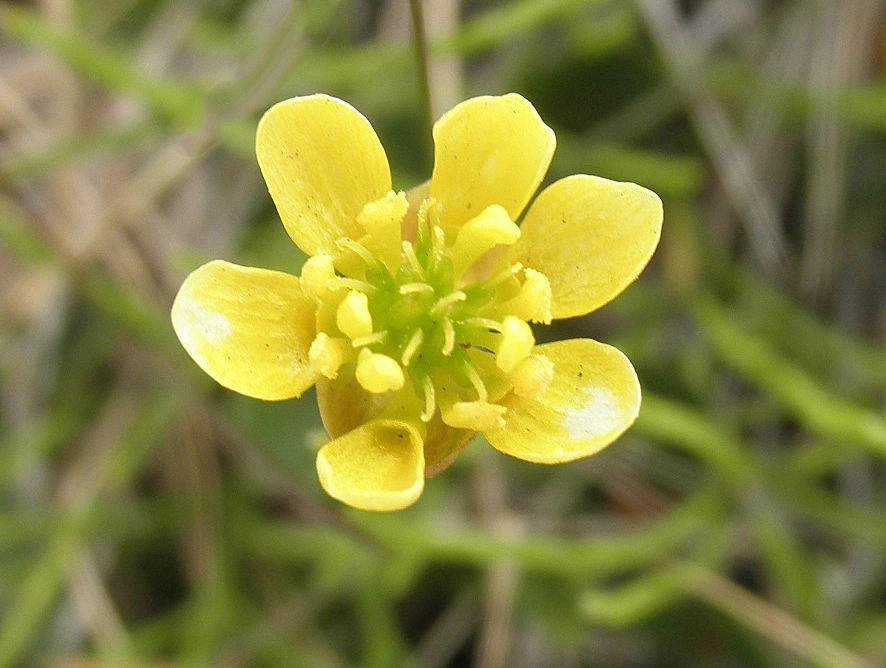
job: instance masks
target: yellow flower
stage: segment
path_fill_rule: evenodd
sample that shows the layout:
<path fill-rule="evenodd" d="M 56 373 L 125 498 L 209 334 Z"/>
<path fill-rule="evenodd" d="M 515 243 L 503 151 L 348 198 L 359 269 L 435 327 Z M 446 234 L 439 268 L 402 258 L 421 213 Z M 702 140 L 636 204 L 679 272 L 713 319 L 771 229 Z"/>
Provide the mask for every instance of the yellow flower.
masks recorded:
<path fill-rule="evenodd" d="M 536 463 L 560 463 L 595 454 L 619 436 L 633 423 L 640 406 L 640 387 L 631 363 L 615 348 L 586 338 L 536 345 L 529 323 L 585 315 L 613 299 L 640 274 L 658 243 L 662 219 L 660 198 L 640 186 L 580 174 L 559 180 L 540 192 L 518 227 L 517 223 L 548 169 L 556 137 L 525 98 L 512 95 L 469 99 L 444 115 L 434 127 L 435 161 L 431 182 L 407 194 L 392 191 L 387 157 L 370 123 L 347 103 L 321 94 L 278 103 L 265 114 L 257 129 L 257 159 L 285 228 L 297 246 L 309 256 L 299 276 L 214 261 L 197 269 L 184 281 L 172 308 L 172 322 L 184 348 L 209 375 L 229 389 L 264 400 L 297 398 L 315 383 L 323 422 L 332 440 L 318 451 L 316 471 L 328 494 L 356 508 L 393 511 L 410 505 L 420 496 L 425 479 L 447 467 L 478 431 L 500 452 Z"/>

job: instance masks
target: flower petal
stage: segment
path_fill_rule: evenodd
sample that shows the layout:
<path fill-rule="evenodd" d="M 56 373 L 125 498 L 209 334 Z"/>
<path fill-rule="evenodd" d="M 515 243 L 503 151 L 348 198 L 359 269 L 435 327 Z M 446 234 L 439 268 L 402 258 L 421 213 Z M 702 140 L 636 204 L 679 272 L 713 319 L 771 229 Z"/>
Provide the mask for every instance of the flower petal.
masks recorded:
<path fill-rule="evenodd" d="M 499 402 L 508 408 L 504 426 L 483 432 L 490 444 L 501 452 L 526 461 L 549 464 L 567 462 L 597 453 L 621 435 L 636 419 L 640 405 L 640 386 L 631 363 L 621 352 L 611 346 L 587 339 L 575 339 L 536 346 L 535 352 L 548 358 L 554 365 L 554 379 L 542 394 L 533 398 L 522 397 L 512 393 Z"/>
<path fill-rule="evenodd" d="M 336 439 L 361 425 L 377 418 L 392 400 L 389 394 L 375 394 L 364 389 L 356 378 L 354 363 L 347 363 L 339 369 L 337 377 L 333 380 L 323 377 L 317 381 L 317 402 L 324 427 L 331 438 Z"/>
<path fill-rule="evenodd" d="M 458 456 L 476 436 L 476 432 L 452 427 L 444 423 L 438 411 L 428 423 L 424 446 L 425 464 L 425 477 L 430 478 L 446 470 L 455 460 Z"/>
<path fill-rule="evenodd" d="M 513 221 L 518 218 L 540 184 L 549 166 L 556 144 L 554 133 L 541 119 L 532 105 L 520 95 L 511 94 L 500 97 L 476 97 L 461 103 L 445 114 L 434 126 L 435 162 L 429 195 L 437 200 L 440 220 L 446 230 L 458 227 L 494 204 L 503 206 Z"/>
<path fill-rule="evenodd" d="M 317 374 L 309 366 L 308 351 L 315 334 L 316 303 L 302 294 L 298 278 L 285 273 L 240 266 L 217 260 L 203 265 L 188 276 L 177 294 L 172 309 L 172 323 L 182 345 L 204 371 L 223 386 L 247 396 L 267 400 L 282 400 L 299 396 L 316 382 Z"/>
<path fill-rule="evenodd" d="M 422 493 L 424 482 L 424 457 L 421 437 L 417 429 L 407 422 L 394 420 L 375 420 L 358 427 L 324 446 L 318 453 L 316 463 L 321 485 L 330 496 L 358 509 L 378 511 L 390 511 L 402 509 L 414 503 Z"/>
<path fill-rule="evenodd" d="M 384 412 L 387 416 L 392 412 L 404 415 L 420 415 L 423 406 L 408 387 L 392 395 L 379 395 L 366 391 L 356 379 L 353 363 L 340 368 L 338 377 L 334 380 L 322 378 L 317 382 L 317 400 L 324 426 L 330 437 L 337 438 L 367 422 L 377 419 Z M 451 427 L 442 421 L 439 411 L 425 426 L 426 432 L 424 440 L 425 478 L 431 478 L 446 469 L 475 436 L 475 432 Z"/>
<path fill-rule="evenodd" d="M 265 113 L 258 126 L 256 140 L 256 152 L 260 168 L 287 232 L 300 249 L 310 256 L 321 252 L 338 253 L 334 241 L 343 236 L 359 237 L 364 233 L 355 220 L 365 204 L 383 197 L 391 188 L 390 170 L 384 149 L 370 123 L 355 109 L 341 100 L 320 94 L 286 100 L 275 105 Z"/>
<path fill-rule="evenodd" d="M 661 201 L 655 193 L 633 183 L 622 183 L 587 175 L 576 175 L 559 180 L 544 190 L 533 203 L 521 226 L 521 237 L 508 253 L 509 262 L 517 261 L 546 275 L 551 285 L 553 318 L 558 319 L 584 315 L 609 302 L 633 282 L 646 265 L 659 241 L 663 215 Z"/>

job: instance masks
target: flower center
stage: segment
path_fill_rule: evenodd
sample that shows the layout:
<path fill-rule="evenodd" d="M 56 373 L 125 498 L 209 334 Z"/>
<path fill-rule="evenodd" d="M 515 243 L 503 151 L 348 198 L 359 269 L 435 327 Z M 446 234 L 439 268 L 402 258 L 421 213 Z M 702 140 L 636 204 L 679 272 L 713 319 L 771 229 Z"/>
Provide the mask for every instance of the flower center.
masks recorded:
<path fill-rule="evenodd" d="M 305 263 L 301 276 L 302 290 L 318 302 L 317 323 L 318 333 L 310 349 L 310 362 L 316 371 L 333 380 L 344 365 L 354 363 L 358 384 L 371 393 L 406 392 L 421 402 L 421 419 L 427 423 L 439 408 L 443 421 L 451 426 L 481 431 L 502 423 L 505 408 L 496 403 L 510 391 L 533 396 L 546 389 L 554 371 L 548 359 L 533 353 L 535 341 L 528 321 L 550 323 L 551 287 L 545 275 L 518 264 L 494 263 L 495 248 L 515 244 L 521 232 L 502 206 L 490 206 L 456 230 L 447 231 L 439 224 L 437 202 L 428 198 L 419 206 L 414 240 L 402 238 L 409 205 L 403 193 L 392 193 L 365 206 L 357 221 L 366 233 L 358 239 L 339 238 L 337 255 L 318 254 Z"/>

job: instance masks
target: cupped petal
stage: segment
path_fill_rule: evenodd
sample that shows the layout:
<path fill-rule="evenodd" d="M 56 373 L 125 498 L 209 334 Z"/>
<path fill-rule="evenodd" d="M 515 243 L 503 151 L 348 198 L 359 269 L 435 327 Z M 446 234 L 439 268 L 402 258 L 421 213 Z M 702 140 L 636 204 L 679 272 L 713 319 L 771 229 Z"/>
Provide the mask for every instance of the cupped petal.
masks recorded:
<path fill-rule="evenodd" d="M 330 437 L 337 438 L 366 423 L 379 419 L 381 415 L 419 416 L 424 406 L 408 387 L 399 392 L 381 395 L 368 392 L 357 382 L 353 363 L 340 368 L 337 379 L 320 378 L 317 384 L 317 399 L 323 424 Z M 447 469 L 475 436 L 475 432 L 445 425 L 438 411 L 424 427 L 426 432 L 424 439 L 425 478 L 430 478 Z"/>
<path fill-rule="evenodd" d="M 421 435 L 416 427 L 405 421 L 379 419 L 362 425 L 325 445 L 318 452 L 316 463 L 320 484 L 329 495 L 354 508 L 375 511 L 390 511 L 402 509 L 414 503 L 420 497 L 424 483 L 424 459 Z"/>
<path fill-rule="evenodd" d="M 356 219 L 365 205 L 384 196 L 391 188 L 390 170 L 385 152 L 370 122 L 346 102 L 320 94 L 286 100 L 271 107 L 259 122 L 256 139 L 256 153 L 260 168 L 287 232 L 300 249 L 310 256 L 322 252 L 337 254 L 335 241 L 343 236 L 360 237 L 363 233 Z"/>
<path fill-rule="evenodd" d="M 470 99 L 458 105 L 441 117 L 434 127 L 435 162 L 429 193 L 436 200 L 441 223 L 446 230 L 458 227 L 479 214 L 490 205 L 501 205 L 513 220 L 517 220 L 541 182 L 549 166 L 556 144 L 554 133 L 541 119 L 532 105 L 520 95 L 509 94 L 501 97 L 484 96 Z"/>
<path fill-rule="evenodd" d="M 639 382 L 630 361 L 614 347 L 587 339 L 574 339 L 536 346 L 535 352 L 549 359 L 554 369 L 553 379 L 545 391 L 535 397 L 526 397 L 511 393 L 499 402 L 507 408 L 504 425 L 484 432 L 489 443 L 501 452 L 526 461 L 549 464 L 568 462 L 597 453 L 616 439 L 632 424 L 638 415 L 641 397 Z"/>
<path fill-rule="evenodd" d="M 559 180 L 545 189 L 532 204 L 521 226 L 521 237 L 508 253 L 508 259 L 543 273 L 550 282 L 552 294 L 552 317 L 558 319 L 584 315 L 608 303 L 636 279 L 651 257 L 659 241 L 663 217 L 662 202 L 654 192 L 633 183 L 623 183 L 586 175 L 576 175 Z"/>
<path fill-rule="evenodd" d="M 297 277 L 280 272 L 240 266 L 217 260 L 203 265 L 188 276 L 179 290 L 172 307 L 172 324 L 184 348 L 204 371 L 223 386 L 247 396 L 267 400 L 282 400 L 297 397 L 314 384 L 318 375 L 309 365 L 308 352 L 315 333 L 315 302 L 303 294 Z"/>

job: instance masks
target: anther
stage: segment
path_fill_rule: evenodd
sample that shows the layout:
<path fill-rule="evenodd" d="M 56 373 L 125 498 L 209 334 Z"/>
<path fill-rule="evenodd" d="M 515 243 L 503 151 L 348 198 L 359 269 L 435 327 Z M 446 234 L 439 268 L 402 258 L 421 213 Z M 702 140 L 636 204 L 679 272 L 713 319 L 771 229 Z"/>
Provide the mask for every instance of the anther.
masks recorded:
<path fill-rule="evenodd" d="M 429 376 L 424 376 L 422 384 L 425 405 L 423 411 L 420 416 L 421 420 L 426 423 L 432 419 L 436 409 L 435 390 L 433 382 Z"/>
<path fill-rule="evenodd" d="M 338 307 L 336 314 L 336 323 L 340 331 L 353 340 L 369 336 L 373 331 L 372 317 L 369 311 L 367 297 L 363 292 L 350 291 Z"/>
<path fill-rule="evenodd" d="M 321 253 L 307 259 L 302 268 L 300 276 L 301 290 L 308 296 L 320 300 L 329 292 L 332 282 L 336 277 L 332 255 Z"/>
<path fill-rule="evenodd" d="M 365 348 L 359 353 L 356 370 L 356 377 L 361 386 L 369 392 L 379 394 L 394 390 L 401 389 L 405 383 L 405 378 L 402 368 L 394 359 L 386 355 L 371 352 Z"/>
<path fill-rule="evenodd" d="M 533 349 L 535 342 L 531 329 L 527 323 L 514 316 L 507 316 L 502 323 L 501 342 L 496 353 L 496 366 L 506 373 L 513 371 L 516 366 L 530 355 Z"/>
<path fill-rule="evenodd" d="M 444 356 L 450 356 L 454 350 L 456 341 L 456 336 L 454 326 L 451 320 L 446 318 L 442 321 L 442 325 L 444 337 L 444 342 L 441 350 Z"/>
<path fill-rule="evenodd" d="M 353 348 L 346 339 L 329 337 L 326 333 L 320 332 L 311 344 L 308 357 L 310 365 L 315 371 L 332 380 L 337 378 L 339 369 L 343 364 L 354 356 Z"/>
<path fill-rule="evenodd" d="M 383 198 L 366 204 L 358 216 L 356 221 L 366 230 L 370 237 L 372 247 L 379 255 L 385 265 L 392 274 L 399 268 L 402 258 L 400 251 L 400 243 L 402 234 L 401 223 L 408 209 L 409 205 L 404 193 L 396 193 L 390 190 Z"/>
<path fill-rule="evenodd" d="M 457 303 L 465 301 L 467 297 L 463 291 L 455 291 L 438 300 L 430 309 L 429 314 L 432 317 L 437 317 L 444 314 L 451 306 Z"/>
<path fill-rule="evenodd" d="M 522 319 L 546 324 L 550 324 L 552 319 L 551 307 L 552 301 L 552 292 L 550 282 L 544 274 L 527 267 L 524 271 L 524 281 L 518 294 L 501 306 L 503 312 L 508 312 Z"/>
<path fill-rule="evenodd" d="M 402 366 L 407 367 L 411 364 L 412 360 L 420 348 L 424 340 L 424 331 L 421 329 L 417 329 L 413 334 L 406 346 L 405 346 L 401 355 Z"/>
<path fill-rule="evenodd" d="M 456 276 L 460 276 L 483 255 L 494 247 L 501 244 L 508 245 L 514 244 L 520 236 L 520 229 L 510 218 L 506 210 L 501 205 L 491 205 L 482 211 L 479 215 L 465 223 L 459 230 L 451 250 Z"/>

